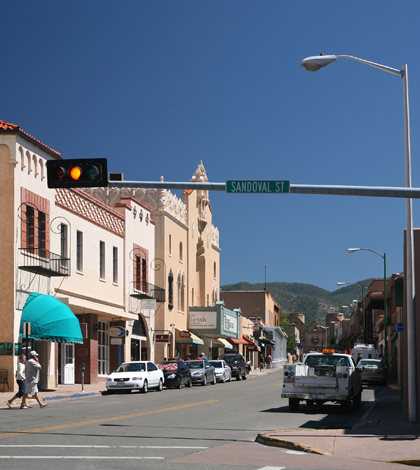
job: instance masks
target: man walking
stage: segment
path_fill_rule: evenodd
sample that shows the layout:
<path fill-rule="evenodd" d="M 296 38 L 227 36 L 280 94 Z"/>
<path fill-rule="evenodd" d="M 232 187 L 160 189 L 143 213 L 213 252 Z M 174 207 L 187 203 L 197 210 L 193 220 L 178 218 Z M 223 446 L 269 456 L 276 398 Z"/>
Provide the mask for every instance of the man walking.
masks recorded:
<path fill-rule="evenodd" d="M 19 390 L 15 395 L 14 397 L 7 401 L 6 400 L 6 404 L 10 409 L 12 404 L 12 403 L 15 399 L 20 398 L 24 395 L 26 387 L 25 384 L 25 369 L 26 355 L 22 354 L 19 358 L 19 361 L 16 373 L 16 379 L 19 389 Z"/>
<path fill-rule="evenodd" d="M 39 362 L 38 355 L 35 351 L 31 351 L 30 355 L 31 359 L 26 362 L 25 371 L 25 378 L 26 390 L 22 398 L 21 409 L 32 408 L 27 403 L 27 395 L 33 395 L 36 400 L 41 408 L 47 406 L 47 404 L 43 404 L 40 399 L 38 395 L 38 389 L 37 387 L 39 379 L 39 371 L 43 369 Z"/>

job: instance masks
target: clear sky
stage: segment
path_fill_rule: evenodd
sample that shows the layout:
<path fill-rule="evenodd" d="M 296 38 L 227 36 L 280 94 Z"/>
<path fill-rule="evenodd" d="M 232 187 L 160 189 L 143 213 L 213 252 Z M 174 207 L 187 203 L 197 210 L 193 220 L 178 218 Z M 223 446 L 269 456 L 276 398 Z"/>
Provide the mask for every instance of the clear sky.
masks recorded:
<path fill-rule="evenodd" d="M 146 181 L 188 181 L 202 159 L 210 182 L 223 182 L 228 179 L 269 179 L 290 180 L 292 184 L 312 184 L 404 187 L 405 183 L 403 79 L 351 60 L 341 59 L 315 73 L 307 73 L 299 64 L 304 57 L 321 54 L 352 55 L 400 69 L 408 63 L 411 113 L 413 187 L 419 187 L 420 63 L 420 1 L 267 1 L 228 0 L 196 1 L 89 0 L 65 2 L 25 1 L 3 2 L 0 15 L 1 67 L 0 119 L 13 123 L 61 153 L 63 158 L 107 157 L 110 171 L 125 173 L 125 180 Z M 345 253 L 348 247 L 368 248 L 387 255 L 387 275 L 403 271 L 403 232 L 406 224 L 405 199 L 288 194 L 276 195 L 236 195 L 213 191 L 210 195 L 214 225 L 220 229 L 221 263 L 221 284 L 264 281 L 271 282 L 304 282 L 335 291 L 337 281 L 355 282 L 372 277 L 383 277 L 383 260 L 371 252 Z M 414 227 L 420 227 L 420 202 L 413 201 Z"/>

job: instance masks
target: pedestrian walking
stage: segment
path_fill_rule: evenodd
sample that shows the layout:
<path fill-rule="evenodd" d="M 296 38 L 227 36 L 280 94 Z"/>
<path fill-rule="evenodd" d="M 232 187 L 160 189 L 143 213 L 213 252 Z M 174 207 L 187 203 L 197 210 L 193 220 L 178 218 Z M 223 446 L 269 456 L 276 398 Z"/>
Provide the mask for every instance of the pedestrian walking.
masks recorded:
<path fill-rule="evenodd" d="M 18 385 L 19 389 L 19 390 L 15 395 L 14 397 L 7 401 L 6 400 L 6 404 L 10 409 L 14 400 L 18 398 L 22 398 L 25 392 L 26 387 L 25 382 L 25 369 L 26 355 L 22 354 L 19 358 L 19 362 L 17 367 L 16 376 L 16 381 Z"/>
<path fill-rule="evenodd" d="M 45 407 L 49 404 L 43 404 L 38 394 L 39 371 L 43 369 L 39 362 L 38 355 L 35 351 L 31 351 L 30 356 L 31 358 L 26 362 L 25 367 L 25 379 L 26 389 L 24 394 L 22 398 L 21 409 L 33 408 L 27 404 L 27 399 L 28 395 L 33 395 L 36 400 L 41 408 Z"/>
<path fill-rule="evenodd" d="M 263 355 L 261 354 L 260 353 L 259 360 L 259 366 L 261 372 L 265 367 L 265 359 Z"/>
<path fill-rule="evenodd" d="M 269 353 L 266 358 L 266 360 L 267 368 L 271 368 L 272 358 L 272 357 Z"/>

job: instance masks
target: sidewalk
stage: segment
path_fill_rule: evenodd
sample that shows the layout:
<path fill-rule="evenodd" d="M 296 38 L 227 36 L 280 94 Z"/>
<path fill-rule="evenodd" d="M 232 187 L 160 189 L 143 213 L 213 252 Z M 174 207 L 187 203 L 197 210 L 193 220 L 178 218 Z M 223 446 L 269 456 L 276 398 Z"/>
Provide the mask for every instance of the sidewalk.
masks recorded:
<path fill-rule="evenodd" d="M 360 421 L 351 429 L 276 431 L 258 434 L 256 441 L 260 443 L 267 445 L 344 458 L 360 459 L 368 461 L 395 463 L 416 466 L 420 466 L 420 424 L 408 424 L 403 421 L 403 407 L 400 390 L 393 388 L 382 388 L 377 392 L 375 401 L 368 404 L 368 409 Z"/>
<path fill-rule="evenodd" d="M 55 389 L 39 391 L 39 396 L 43 401 L 48 402 L 48 401 L 66 398 L 80 398 L 92 396 L 100 396 L 102 391 L 106 390 L 105 382 L 97 384 L 85 384 L 82 391 L 82 384 L 62 385 L 58 385 Z M 16 392 L 6 392 L 4 393 L 0 393 L 0 407 L 3 408 L 7 407 L 5 402 L 9 400 L 14 396 Z M 12 407 L 19 407 L 21 403 L 21 399 L 17 399 L 12 403 Z M 37 404 L 35 399 L 28 397 L 28 401 L 30 405 Z"/>

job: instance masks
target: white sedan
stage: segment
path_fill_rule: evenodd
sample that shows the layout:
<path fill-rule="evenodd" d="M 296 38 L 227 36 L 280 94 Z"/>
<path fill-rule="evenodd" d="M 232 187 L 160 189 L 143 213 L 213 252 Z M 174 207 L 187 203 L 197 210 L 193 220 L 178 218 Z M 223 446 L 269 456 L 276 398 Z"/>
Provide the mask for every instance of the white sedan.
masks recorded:
<path fill-rule="evenodd" d="M 227 381 L 231 382 L 231 369 L 226 363 L 224 360 L 212 360 L 208 362 L 215 368 L 216 379 L 217 381 L 225 383 Z"/>
<path fill-rule="evenodd" d="M 158 391 L 162 391 L 164 380 L 163 372 L 153 363 L 148 361 L 134 361 L 132 362 L 126 362 L 121 364 L 116 371 L 112 372 L 107 378 L 106 383 L 106 388 L 109 393 L 113 393 L 117 391 L 124 391 L 129 393 L 133 390 L 141 390 L 144 394 L 148 392 L 149 388 L 154 388 Z"/>

